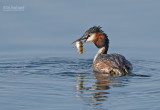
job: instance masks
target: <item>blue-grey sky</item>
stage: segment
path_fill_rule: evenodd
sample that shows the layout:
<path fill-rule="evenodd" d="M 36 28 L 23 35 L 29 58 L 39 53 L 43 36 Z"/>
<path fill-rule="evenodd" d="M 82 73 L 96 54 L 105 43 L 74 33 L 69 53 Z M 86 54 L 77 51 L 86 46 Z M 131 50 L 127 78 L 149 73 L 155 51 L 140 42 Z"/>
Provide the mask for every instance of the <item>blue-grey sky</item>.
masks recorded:
<path fill-rule="evenodd" d="M 152 53 L 159 54 L 158 50 L 160 47 L 160 30 L 160 12 L 159 14 L 160 6 L 160 0 L 82 0 L 80 1 L 70 0 L 69 1 L 63 0 L 5 0 L 0 0 L 0 34 L 1 32 L 0 41 L 0 55 L 11 54 L 30 54 L 34 53 L 38 55 L 44 54 L 49 54 L 53 56 L 76 56 L 76 50 L 72 49 L 73 45 L 71 45 L 72 41 L 80 37 L 90 27 L 95 25 L 99 25 L 103 27 L 102 29 L 106 32 L 109 37 L 110 41 L 110 46 L 109 53 L 113 53 L 117 52 L 132 57 L 141 53 L 140 55 L 144 54 L 149 56 Z M 87 44 L 85 48 L 86 52 L 84 54 L 94 56 L 97 50 L 93 44 Z M 16 6 L 18 7 L 23 6 L 25 10 L 17 11 L 5 11 L 3 6 Z"/>

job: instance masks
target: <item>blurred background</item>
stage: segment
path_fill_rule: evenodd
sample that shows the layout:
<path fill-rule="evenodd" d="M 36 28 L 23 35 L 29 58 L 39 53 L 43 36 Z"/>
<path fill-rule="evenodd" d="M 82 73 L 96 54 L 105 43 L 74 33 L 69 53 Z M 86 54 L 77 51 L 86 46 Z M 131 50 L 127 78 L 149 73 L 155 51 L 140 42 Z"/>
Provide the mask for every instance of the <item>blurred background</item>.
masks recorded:
<path fill-rule="evenodd" d="M 142 58 L 155 59 L 159 58 L 160 52 L 160 13 L 159 14 L 160 6 L 160 0 L 94 0 L 83 0 L 79 1 L 71 0 L 68 1 L 64 0 L 6 0 L 0 0 L 0 57 L 16 57 L 23 56 L 21 57 L 36 56 L 70 57 L 93 58 L 97 51 L 97 48 L 91 43 L 86 44 L 84 47 L 84 55 L 79 55 L 76 51 L 78 50 L 71 48 L 73 47 L 72 42 L 83 35 L 84 32 L 89 28 L 96 25 L 98 26 L 102 26 L 105 33 L 109 36 L 110 44 L 109 53 L 118 53 L 122 54 L 127 57 L 132 58 Z"/>

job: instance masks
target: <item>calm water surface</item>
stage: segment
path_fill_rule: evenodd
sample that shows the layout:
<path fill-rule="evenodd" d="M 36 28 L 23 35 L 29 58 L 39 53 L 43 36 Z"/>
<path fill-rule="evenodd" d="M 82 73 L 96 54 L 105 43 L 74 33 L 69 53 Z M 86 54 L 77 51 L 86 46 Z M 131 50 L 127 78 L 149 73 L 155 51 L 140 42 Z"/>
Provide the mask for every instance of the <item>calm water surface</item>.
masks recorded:
<path fill-rule="evenodd" d="M 160 108 L 159 101 L 160 103 L 160 73 L 159 75 L 160 67 L 160 61 L 148 60 L 130 59 L 133 65 L 134 69 L 133 73 L 129 75 L 121 77 L 107 77 L 106 74 L 96 74 L 92 72 L 91 67 L 92 63 L 92 59 L 88 59 L 56 57 L 38 57 L 34 58 L 9 58 L 1 59 L 0 64 L 0 102 L 1 110 L 65 110 L 104 110 L 126 110 L 131 109 L 135 110 L 139 109 L 144 110 L 148 109 L 157 110 Z"/>

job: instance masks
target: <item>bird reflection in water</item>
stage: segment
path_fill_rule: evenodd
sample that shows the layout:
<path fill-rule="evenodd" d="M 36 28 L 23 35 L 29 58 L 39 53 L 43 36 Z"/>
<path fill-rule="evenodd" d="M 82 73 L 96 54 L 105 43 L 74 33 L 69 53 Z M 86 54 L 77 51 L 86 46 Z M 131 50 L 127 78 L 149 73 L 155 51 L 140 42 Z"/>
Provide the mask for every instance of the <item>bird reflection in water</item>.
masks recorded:
<path fill-rule="evenodd" d="M 107 100 L 107 98 L 110 93 L 107 91 L 109 90 L 111 86 L 119 86 L 117 87 L 124 86 L 119 83 L 115 83 L 116 81 L 116 76 L 114 76 L 110 74 L 96 73 L 94 74 L 95 78 L 93 78 L 94 80 L 93 84 L 89 85 L 92 79 L 88 78 L 87 79 L 85 74 L 78 73 L 80 74 L 77 74 L 77 78 L 76 79 L 77 83 L 76 88 L 76 97 L 81 98 L 82 98 L 82 100 L 86 103 L 84 104 L 91 105 L 96 105 L 94 106 L 102 104 L 103 101 Z M 90 82 L 87 81 L 90 80 Z"/>

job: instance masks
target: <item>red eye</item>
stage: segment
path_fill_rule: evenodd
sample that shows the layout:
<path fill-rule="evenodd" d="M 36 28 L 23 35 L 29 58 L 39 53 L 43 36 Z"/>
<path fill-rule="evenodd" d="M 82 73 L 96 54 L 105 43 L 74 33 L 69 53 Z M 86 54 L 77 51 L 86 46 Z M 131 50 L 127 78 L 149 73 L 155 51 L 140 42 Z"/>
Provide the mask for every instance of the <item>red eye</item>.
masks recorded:
<path fill-rule="evenodd" d="M 90 37 L 90 35 L 87 36 Z"/>

